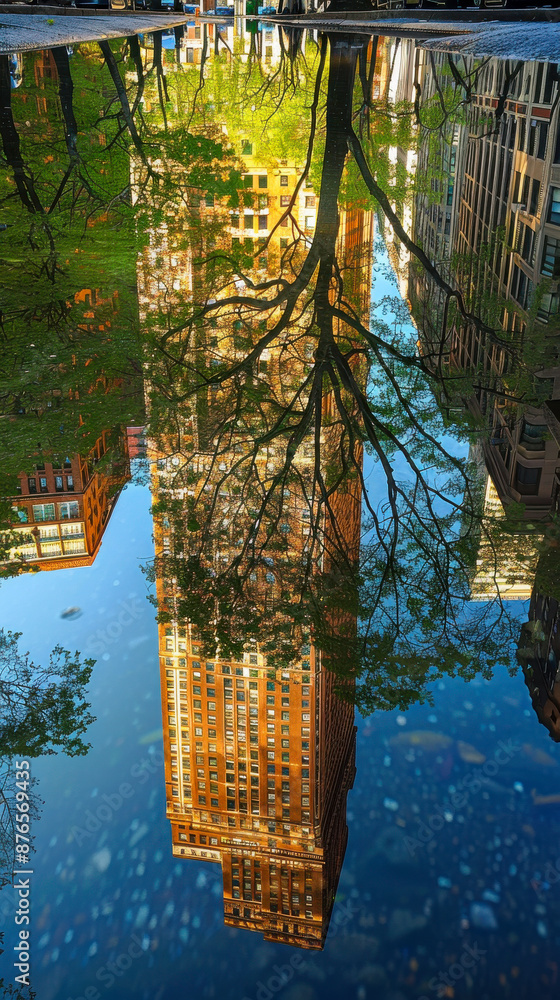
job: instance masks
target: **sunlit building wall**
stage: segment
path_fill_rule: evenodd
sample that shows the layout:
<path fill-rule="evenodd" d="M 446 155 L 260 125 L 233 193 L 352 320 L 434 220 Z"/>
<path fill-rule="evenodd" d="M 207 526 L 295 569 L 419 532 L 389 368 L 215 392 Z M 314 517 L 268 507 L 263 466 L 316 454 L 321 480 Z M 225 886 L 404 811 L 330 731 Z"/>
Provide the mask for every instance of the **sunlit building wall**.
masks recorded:
<path fill-rule="evenodd" d="M 503 600 L 530 600 L 539 554 L 538 537 L 491 530 L 491 524 L 497 525 L 504 517 L 503 505 L 491 479 L 488 475 L 486 483 L 483 512 L 483 525 L 490 528 L 489 533 L 481 539 L 471 586 L 471 600 L 488 601 L 494 599 L 497 595 Z"/>
<path fill-rule="evenodd" d="M 247 643 L 242 659 L 203 658 L 199 638 L 189 621 L 176 618 L 177 581 L 157 575 L 158 606 L 167 610 L 170 621 L 159 625 L 167 807 L 174 854 L 222 863 L 225 918 L 229 924 L 260 930 L 267 938 L 312 948 L 323 946 L 347 838 L 345 804 L 354 776 L 355 732 L 351 699 L 343 701 L 335 694 L 335 681 L 308 634 L 299 633 L 299 655 L 286 669 L 271 668 L 258 644 Z M 234 249 L 237 241 L 256 253 L 249 271 L 252 280 L 261 279 L 279 261 L 288 244 L 303 239 L 302 253 L 314 234 L 317 197 L 308 183 L 297 190 L 298 164 L 285 161 L 271 167 L 248 137 L 240 139 L 238 152 L 243 162 L 243 188 L 253 204 L 237 214 L 230 212 L 224 235 Z M 202 405 L 186 409 L 172 438 L 147 438 L 155 503 L 162 495 L 185 503 L 206 485 L 217 498 L 216 519 L 224 530 L 213 551 L 214 560 L 228 562 L 251 516 L 239 508 L 228 486 L 216 493 L 216 485 L 239 456 L 239 450 L 213 454 L 213 414 L 221 412 L 219 394 L 209 392 Z M 188 251 L 178 252 L 185 209 L 171 222 L 170 218 L 150 235 L 150 244 L 139 264 L 139 292 L 142 322 L 156 322 L 185 298 L 205 293 Z M 339 246 L 343 267 L 362 262 L 348 288 L 359 309 L 369 309 L 372 255 L 372 221 L 369 213 L 357 212 L 342 216 Z M 310 544 L 314 514 L 306 500 L 293 493 L 285 499 L 281 531 L 286 531 L 288 564 L 296 564 Z M 210 364 L 236 357 L 238 333 L 230 311 L 215 309 L 201 344 Z M 356 560 L 360 518 L 359 494 L 354 483 L 345 494 L 342 486 L 332 501 L 332 516 L 338 519 L 349 564 Z M 261 358 L 268 383 L 279 396 L 288 391 L 289 371 L 275 356 L 281 348 L 270 348 Z M 156 561 L 176 552 L 173 522 L 164 514 L 154 518 Z M 256 575 L 256 599 L 273 608 L 277 569 L 265 563 Z M 255 457 L 263 478 L 272 477 L 282 456 L 272 444 Z M 303 444 L 295 461 L 304 479 L 313 465 L 312 441 Z M 206 204 L 202 198 L 201 215 L 223 217 L 223 206 Z M 356 631 L 355 615 L 346 613 L 333 626 Z M 309 364 L 308 345 L 303 337 L 295 367 Z M 325 550 L 315 572 L 327 571 L 336 555 Z M 179 483 L 179 470 L 189 470 Z"/>

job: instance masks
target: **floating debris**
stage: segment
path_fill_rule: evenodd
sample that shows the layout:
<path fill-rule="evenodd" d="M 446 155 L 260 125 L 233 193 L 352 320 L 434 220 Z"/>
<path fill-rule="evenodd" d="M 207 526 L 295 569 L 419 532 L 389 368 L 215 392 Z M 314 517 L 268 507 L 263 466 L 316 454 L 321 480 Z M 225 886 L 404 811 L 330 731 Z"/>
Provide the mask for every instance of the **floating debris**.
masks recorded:
<path fill-rule="evenodd" d="M 554 793 L 547 795 L 541 795 L 537 793 L 535 789 L 532 789 L 531 794 L 534 805 L 539 805 L 560 804 L 560 793 Z"/>
<path fill-rule="evenodd" d="M 529 759 L 540 767 L 556 767 L 558 762 L 555 758 L 543 750 L 525 742 L 522 746 L 523 751 Z"/>
<path fill-rule="evenodd" d="M 152 744 L 159 741 L 163 739 L 163 732 L 162 728 L 158 728 L 150 731 L 142 736 L 138 741 L 139 745 L 147 745 Z"/>
<path fill-rule="evenodd" d="M 105 847 L 95 853 L 91 859 L 92 863 L 99 873 L 103 873 L 109 867 L 111 860 L 111 853 L 109 849 Z"/>
<path fill-rule="evenodd" d="M 457 743 L 457 750 L 460 757 L 465 763 L 480 764 L 486 762 L 486 756 L 470 744 L 459 740 Z"/>
<path fill-rule="evenodd" d="M 387 809 L 391 811 L 396 811 L 399 809 L 399 805 L 397 801 L 393 799 L 386 797 L 383 801 L 383 806 Z"/>
<path fill-rule="evenodd" d="M 484 903 L 475 903 L 471 903 L 470 912 L 470 918 L 473 925 L 481 929 L 492 930 L 498 927 L 496 918 L 492 908 Z"/>
<path fill-rule="evenodd" d="M 395 746 L 413 746 L 418 747 L 426 751 L 435 753 L 450 746 L 453 742 L 450 737 L 444 734 L 427 730 L 417 730 L 404 733 L 400 733 L 390 738 L 390 743 Z"/>
<path fill-rule="evenodd" d="M 66 620 L 74 620 L 82 616 L 83 612 L 81 608 L 77 606 L 68 607 L 68 608 L 61 612 L 60 618 Z"/>

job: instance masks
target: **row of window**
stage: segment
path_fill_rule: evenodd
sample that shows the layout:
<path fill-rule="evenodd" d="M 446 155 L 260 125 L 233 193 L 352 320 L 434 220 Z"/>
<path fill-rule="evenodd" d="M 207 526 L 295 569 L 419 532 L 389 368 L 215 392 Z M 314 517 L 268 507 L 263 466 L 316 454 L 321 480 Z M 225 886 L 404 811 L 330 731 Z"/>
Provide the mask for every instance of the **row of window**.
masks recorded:
<path fill-rule="evenodd" d="M 268 188 L 268 176 L 265 174 L 259 174 L 255 176 L 251 174 L 245 174 L 243 178 L 244 188 L 251 188 L 256 186 L 260 189 L 264 189 Z M 252 144 L 247 142 L 242 145 L 242 155 L 252 155 Z M 289 175 L 282 174 L 279 179 L 281 187 L 288 187 L 289 183 Z"/>
<path fill-rule="evenodd" d="M 39 476 L 37 477 L 28 477 L 28 494 L 47 493 L 51 492 L 48 486 L 48 482 L 46 476 Z M 55 492 L 70 492 L 74 491 L 74 479 L 72 475 L 54 475 Z"/>
<path fill-rule="evenodd" d="M 32 506 L 33 518 L 34 523 L 41 523 L 47 521 L 53 521 L 57 519 L 64 520 L 75 519 L 79 517 L 79 503 L 76 501 L 70 501 L 56 504 L 56 509 L 54 503 L 40 504 L 35 504 Z M 15 508 L 20 523 L 29 523 L 29 519 L 28 508 Z"/>

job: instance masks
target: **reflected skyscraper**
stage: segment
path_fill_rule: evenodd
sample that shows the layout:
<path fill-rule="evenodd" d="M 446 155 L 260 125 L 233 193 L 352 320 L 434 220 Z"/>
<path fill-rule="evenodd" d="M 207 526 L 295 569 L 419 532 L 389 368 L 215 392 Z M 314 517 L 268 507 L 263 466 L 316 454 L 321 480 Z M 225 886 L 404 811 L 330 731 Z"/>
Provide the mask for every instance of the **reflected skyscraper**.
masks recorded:
<path fill-rule="evenodd" d="M 175 612 L 183 598 L 180 576 L 157 575 L 158 608 L 168 620 L 159 625 L 167 809 L 175 855 L 220 862 L 223 870 L 225 923 L 260 931 L 268 938 L 312 949 L 323 946 L 346 845 L 346 798 L 354 776 L 355 733 L 350 681 L 344 702 L 335 694 L 336 680 L 305 627 L 295 629 L 300 650 L 296 659 L 278 668 L 275 657 L 263 653 L 258 642 L 247 642 L 240 657 L 205 659 L 198 629 Z M 284 499 L 280 531 L 289 541 L 280 558 L 273 541 L 264 551 L 254 579 L 253 599 L 260 610 L 274 615 L 284 582 L 282 561 L 292 585 L 313 533 L 312 518 L 303 497 L 292 494 Z M 232 498 L 226 486 L 218 501 L 217 525 L 232 530 L 217 533 L 210 546 L 217 574 L 222 563 L 235 559 L 245 527 L 239 506 L 232 520 Z M 329 538 L 343 536 L 349 559 L 355 559 L 359 536 L 359 502 L 355 490 L 341 491 L 332 499 L 330 516 L 336 525 L 321 528 Z M 164 515 L 155 519 L 156 563 L 165 566 L 166 558 L 184 547 L 169 573 L 180 574 L 180 563 L 189 560 L 188 548 L 175 525 Z M 194 459 L 180 456 L 196 474 L 193 493 L 208 485 L 209 464 L 214 484 L 239 455 L 221 452 L 218 465 L 210 450 Z M 178 455 L 157 458 L 153 479 L 156 505 L 167 485 L 168 498 L 184 500 L 183 526 L 188 516 L 188 497 L 172 487 Z M 333 631 L 355 628 L 355 620 L 333 621 Z M 201 440 L 194 420 L 191 427 L 193 441 Z M 322 569 L 328 569 L 329 557 L 325 550 Z"/>
<path fill-rule="evenodd" d="M 355 733 L 351 678 L 339 682 L 314 640 L 313 626 L 299 614 L 306 587 L 331 574 L 340 579 L 356 565 L 360 526 L 360 492 L 355 474 L 344 479 L 336 470 L 340 431 L 332 417 L 336 409 L 328 394 L 322 402 L 321 475 L 330 490 L 327 505 L 313 498 L 317 456 L 312 433 L 301 441 L 286 474 L 284 449 L 265 433 L 266 421 L 281 408 L 311 362 L 315 343 L 306 313 L 293 319 L 286 341 L 279 337 L 261 355 L 245 398 L 212 383 L 190 396 L 167 425 L 155 416 L 158 400 L 153 397 L 147 443 L 152 472 L 167 807 L 174 855 L 222 864 L 225 922 L 264 933 L 265 938 L 307 948 L 322 948 L 326 935 L 347 840 L 346 799 L 355 773 Z M 237 213 L 207 198 L 196 209 L 225 224 L 216 247 L 230 253 L 251 252 L 253 260 L 244 263 L 245 283 L 266 281 L 271 267 L 290 267 L 312 238 L 316 222 L 316 196 L 309 182 L 297 189 L 298 164 L 279 161 L 273 168 L 248 137 L 242 139 L 244 206 Z M 181 376 L 200 367 L 211 372 L 245 354 L 251 335 L 273 328 L 281 313 L 273 310 L 251 329 L 241 314 L 215 303 L 211 276 L 193 266 L 193 256 L 181 239 L 180 219 L 173 230 L 169 218 L 140 263 L 140 309 L 162 324 L 166 305 L 182 295 L 211 303 L 211 318 L 200 325 L 182 362 Z M 243 591 L 243 613 L 249 614 L 247 638 L 239 616 L 236 655 L 223 655 L 213 630 L 214 599 L 205 602 L 204 581 L 200 585 L 200 603 L 207 615 L 195 623 L 184 608 L 193 608 L 193 593 L 186 581 L 202 551 L 209 586 L 235 564 Z M 341 220 L 338 252 L 343 265 L 351 259 L 355 274 L 348 292 L 358 309 L 367 311 L 371 284 L 372 217 L 358 209 Z M 331 608 L 326 600 L 323 623 L 336 635 L 356 635 L 356 611 Z M 278 622 L 277 643 L 251 638 L 251 618 Z M 250 407 L 266 385 L 261 408 L 247 415 L 234 401 L 247 398 Z M 156 277 L 149 263 L 158 245 L 160 266 Z M 231 576 L 222 600 L 231 600 L 235 581 Z M 213 657 L 203 655 L 212 639 L 218 646 Z"/>

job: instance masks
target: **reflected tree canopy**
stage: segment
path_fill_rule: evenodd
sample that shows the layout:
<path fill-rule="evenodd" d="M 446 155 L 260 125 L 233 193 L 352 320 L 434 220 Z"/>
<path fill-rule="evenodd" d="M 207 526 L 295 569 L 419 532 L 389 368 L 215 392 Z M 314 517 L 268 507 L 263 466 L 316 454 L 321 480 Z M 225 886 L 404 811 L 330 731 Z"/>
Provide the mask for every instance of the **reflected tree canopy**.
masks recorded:
<path fill-rule="evenodd" d="M 544 281 L 524 303 L 494 289 L 487 277 L 532 239 L 497 217 L 487 241 L 446 240 L 432 246 L 423 220 L 438 214 L 456 155 L 473 158 L 486 146 L 502 150 L 505 171 L 512 140 L 507 104 L 525 78 L 522 65 L 417 52 L 411 79 L 402 83 L 402 42 L 340 34 L 303 42 L 297 32 L 280 32 L 274 66 L 262 59 L 255 36 L 232 50 L 224 35 L 203 25 L 196 65 L 174 62 L 157 35 L 142 48 L 136 38 L 85 46 L 74 64 L 64 48 L 26 59 L 36 78 L 24 97 L 11 89 L 7 56 L 1 61 L 3 178 L 0 253 L 6 278 L 2 294 L 2 414 L 7 440 L 2 471 L 6 572 L 34 567 L 13 536 L 22 473 L 91 453 L 103 433 L 146 421 L 153 471 L 156 559 L 147 574 L 160 585 L 156 600 L 160 622 L 188 621 L 207 655 L 235 656 L 257 643 L 272 672 L 291 662 L 303 644 L 311 640 L 364 711 L 406 705 L 428 696 L 430 682 L 445 673 L 469 677 L 510 660 L 517 625 L 504 600 L 510 582 L 543 550 L 539 580 L 556 587 L 546 553 L 556 544 L 551 495 L 534 516 L 527 489 L 507 497 L 505 513 L 490 504 L 482 458 L 506 440 L 507 419 L 539 428 L 534 412 L 549 396 L 557 342 L 550 287 Z M 35 100 L 46 110 L 52 151 L 46 158 L 28 102 Z M 492 71 L 493 110 L 481 112 L 478 100 Z M 559 89 L 554 73 L 545 70 L 540 84 L 552 103 Z M 484 600 L 470 601 L 481 564 L 488 586 Z M 525 430 L 534 445 L 551 431 Z M 22 273 L 30 293 L 22 300 Z"/>

